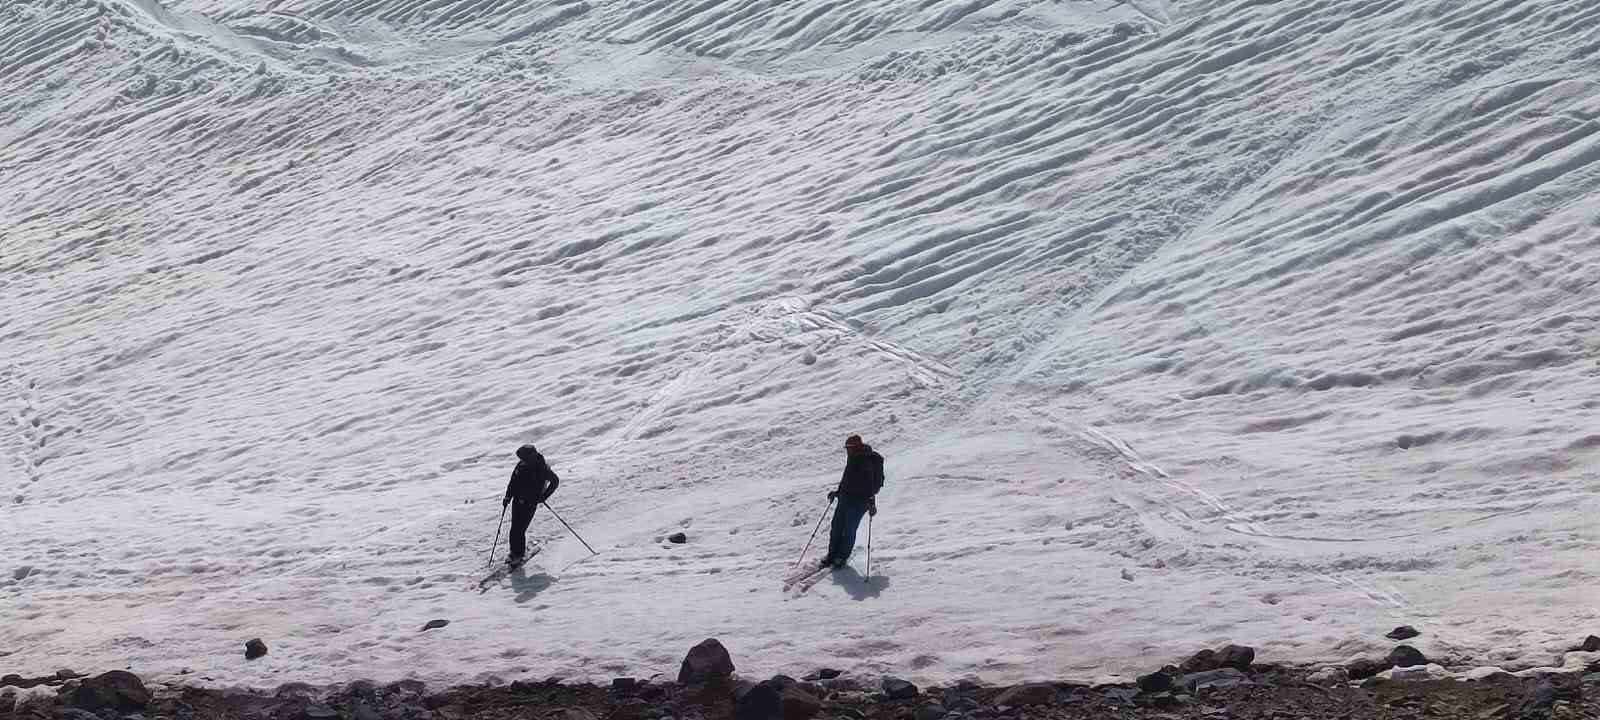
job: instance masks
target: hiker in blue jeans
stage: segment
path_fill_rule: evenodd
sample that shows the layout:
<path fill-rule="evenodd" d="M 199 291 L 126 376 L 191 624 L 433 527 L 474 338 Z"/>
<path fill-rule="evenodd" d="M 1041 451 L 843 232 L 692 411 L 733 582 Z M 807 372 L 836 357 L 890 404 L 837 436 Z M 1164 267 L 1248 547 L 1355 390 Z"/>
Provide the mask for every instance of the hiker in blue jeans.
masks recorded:
<path fill-rule="evenodd" d="M 884 484 L 883 457 L 864 443 L 859 435 L 851 435 L 846 441 L 847 463 L 837 489 L 829 494 L 829 499 L 839 501 L 832 520 L 828 553 L 819 566 L 843 567 L 847 562 L 855 546 L 857 530 L 863 515 L 877 515 L 875 497 Z"/>

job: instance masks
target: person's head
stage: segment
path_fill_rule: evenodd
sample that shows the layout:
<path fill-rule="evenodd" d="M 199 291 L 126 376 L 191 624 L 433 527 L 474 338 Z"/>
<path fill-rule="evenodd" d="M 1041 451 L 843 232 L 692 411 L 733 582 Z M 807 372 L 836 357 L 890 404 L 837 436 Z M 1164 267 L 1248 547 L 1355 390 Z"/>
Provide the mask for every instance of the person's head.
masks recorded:
<path fill-rule="evenodd" d="M 516 454 L 519 459 L 524 461 L 533 462 L 540 457 L 534 445 L 530 444 L 525 444 L 518 448 Z"/>
<path fill-rule="evenodd" d="M 845 442 L 845 448 L 848 454 L 852 456 L 858 455 L 863 452 L 866 446 L 859 435 L 850 435 Z"/>

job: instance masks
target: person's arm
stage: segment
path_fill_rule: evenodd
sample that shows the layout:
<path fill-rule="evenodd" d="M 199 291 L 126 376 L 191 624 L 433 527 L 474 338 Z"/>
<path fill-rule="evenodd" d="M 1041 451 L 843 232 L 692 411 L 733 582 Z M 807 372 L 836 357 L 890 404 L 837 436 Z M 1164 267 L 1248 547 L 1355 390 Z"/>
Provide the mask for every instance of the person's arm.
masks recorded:
<path fill-rule="evenodd" d="M 518 466 L 513 470 L 504 495 L 502 505 L 504 507 L 510 504 L 517 481 L 517 475 L 521 468 L 521 463 L 519 462 Z"/>
<path fill-rule="evenodd" d="M 539 502 L 542 503 L 554 494 L 560 483 L 559 476 L 546 464 L 544 468 L 547 474 L 547 484 L 543 494 Z"/>

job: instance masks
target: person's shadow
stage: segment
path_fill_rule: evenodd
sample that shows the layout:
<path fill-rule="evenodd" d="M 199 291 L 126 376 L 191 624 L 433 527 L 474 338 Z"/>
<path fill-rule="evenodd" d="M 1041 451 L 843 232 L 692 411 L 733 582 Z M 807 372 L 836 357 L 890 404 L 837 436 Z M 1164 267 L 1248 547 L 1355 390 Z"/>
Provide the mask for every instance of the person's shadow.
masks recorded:
<path fill-rule="evenodd" d="M 859 601 L 877 597 L 890 585 L 890 579 L 886 576 L 880 574 L 869 578 L 865 577 L 853 566 L 847 565 L 832 572 L 832 580 L 849 594 L 852 599 Z"/>
<path fill-rule="evenodd" d="M 511 587 L 518 593 L 513 601 L 520 604 L 528 602 L 553 585 L 556 580 L 553 576 L 543 572 L 530 575 L 525 572 L 524 568 L 518 567 L 510 574 L 509 578 Z"/>

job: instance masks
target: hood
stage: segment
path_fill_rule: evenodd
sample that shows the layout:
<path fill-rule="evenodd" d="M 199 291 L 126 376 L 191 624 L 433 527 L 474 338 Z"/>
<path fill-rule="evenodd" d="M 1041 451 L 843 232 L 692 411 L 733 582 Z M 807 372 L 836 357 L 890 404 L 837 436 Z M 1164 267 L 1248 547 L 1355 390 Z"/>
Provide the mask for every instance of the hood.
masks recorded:
<path fill-rule="evenodd" d="M 529 462 L 535 462 L 542 458 L 533 444 L 525 444 L 516 450 L 516 456 L 521 460 Z"/>

